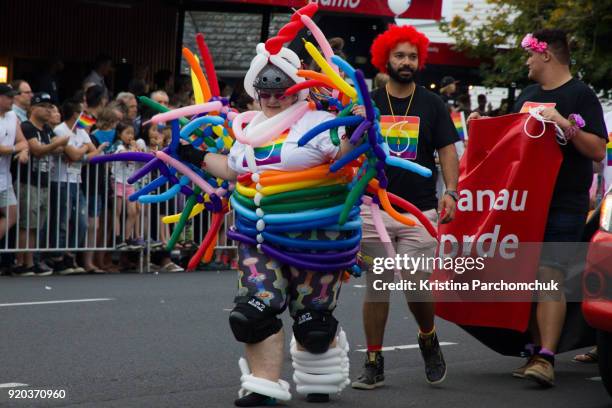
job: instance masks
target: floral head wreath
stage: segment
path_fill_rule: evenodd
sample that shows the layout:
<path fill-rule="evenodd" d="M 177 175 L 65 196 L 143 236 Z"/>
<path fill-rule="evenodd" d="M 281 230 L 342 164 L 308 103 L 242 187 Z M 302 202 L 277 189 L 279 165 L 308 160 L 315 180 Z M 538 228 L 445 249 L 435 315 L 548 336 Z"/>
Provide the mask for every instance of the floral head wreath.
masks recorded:
<path fill-rule="evenodd" d="M 534 37 L 532 33 L 527 33 L 521 42 L 521 47 L 526 50 L 530 50 L 534 52 L 541 53 L 545 52 L 548 48 L 548 44 L 543 41 L 538 41 L 538 39 Z"/>

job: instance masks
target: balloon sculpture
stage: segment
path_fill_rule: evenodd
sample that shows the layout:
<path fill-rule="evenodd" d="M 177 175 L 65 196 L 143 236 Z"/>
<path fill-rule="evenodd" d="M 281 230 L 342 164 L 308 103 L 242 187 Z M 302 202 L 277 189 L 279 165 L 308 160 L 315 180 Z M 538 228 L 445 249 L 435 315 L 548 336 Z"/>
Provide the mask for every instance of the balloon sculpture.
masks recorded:
<path fill-rule="evenodd" d="M 183 55 L 190 65 L 196 105 L 170 110 L 145 97 L 140 98 L 141 103 L 160 112 L 151 119 L 151 123 L 170 122 L 172 130 L 171 144 L 163 150 L 153 153 L 130 152 L 96 157 L 91 162 L 123 160 L 146 163 L 127 180 L 132 184 L 156 169 L 162 174 L 128 198 L 144 203 L 162 202 L 183 193 L 187 199 L 183 213 L 165 216 L 162 222 L 175 224 L 167 249 L 173 248 L 187 220 L 205 211 L 212 213 L 212 222 L 204 239 L 188 264 L 191 271 L 201 262 L 211 259 L 223 218 L 231 206 L 236 211 L 236 226 L 227 233 L 230 239 L 256 246 L 266 254 L 288 265 L 316 271 L 350 271 L 357 276 L 361 273 L 356 261 L 361 239 L 360 203 L 370 204 L 377 230 L 383 241 L 389 241 L 380 213 L 379 206 L 395 219 L 407 225 L 415 225 L 414 221 L 393 209 L 393 203 L 415 215 L 432 236 L 436 236 L 435 228 L 416 207 L 386 191 L 387 181 L 385 166 L 396 166 L 426 177 L 432 176 L 430 170 L 413 162 L 393 156 L 381 134 L 378 111 L 370 99 L 363 73 L 333 53 L 329 43 L 311 18 L 317 8 L 317 4 L 309 4 L 296 12 L 276 37 L 257 47 L 257 55 L 247 76 L 258 72 L 270 61 L 282 67 L 292 55 L 284 52 L 283 44 L 292 40 L 304 26 L 312 33 L 323 54 L 311 42 L 305 41 L 306 50 L 321 69 L 321 73 L 300 69 L 292 79 L 297 83 L 286 91 L 286 95 L 299 94 L 299 100 L 288 109 L 260 123 L 261 113 L 251 111 L 238 114 L 230 108 L 227 99 L 220 96 L 212 60 L 202 34 L 197 34 L 196 38 L 206 77 L 197 57 L 187 48 L 183 48 Z M 266 145 L 310 110 L 323 108 L 321 102 L 307 100 L 309 89 L 328 87 L 327 105 L 339 112 L 335 119 L 319 124 L 303 135 L 298 144 L 303 147 L 322 132 L 329 130 L 332 143 L 339 146 L 338 128 L 345 127 L 355 129 L 349 137 L 354 150 L 335 162 L 299 171 L 257 171 L 254 149 Z M 227 153 L 236 139 L 246 146 L 246 159 L 250 172 L 239 176 L 235 184 L 212 176 L 202 169 L 178 160 L 178 147 L 181 139 L 199 149 L 220 153 Z M 292 238 L 293 233 L 316 229 L 343 232 L 346 238 L 335 240 L 307 240 Z M 354 105 L 365 106 L 365 117 L 350 114 Z M 171 186 L 162 194 L 152 194 L 156 189 L 167 184 Z M 341 74 L 351 79 L 352 86 Z"/>

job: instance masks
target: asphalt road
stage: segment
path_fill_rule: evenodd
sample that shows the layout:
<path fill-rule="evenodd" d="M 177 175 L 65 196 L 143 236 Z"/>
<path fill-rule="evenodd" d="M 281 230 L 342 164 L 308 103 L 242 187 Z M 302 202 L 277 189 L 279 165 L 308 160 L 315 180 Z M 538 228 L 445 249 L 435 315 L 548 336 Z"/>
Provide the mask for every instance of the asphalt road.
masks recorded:
<path fill-rule="evenodd" d="M 53 276 L 46 278 L 22 278 L 0 277 L 0 407 L 15 407 L 231 407 L 239 387 L 239 370 L 237 362 L 242 353 L 242 346 L 235 342 L 227 322 L 235 287 L 235 274 L 231 272 L 204 272 L 158 275 Z M 426 407 L 433 408 L 514 407 L 597 408 L 612 407 L 612 402 L 599 381 L 596 366 L 571 363 L 572 352 L 557 357 L 557 387 L 544 391 L 529 382 L 512 378 L 509 372 L 523 362 L 515 358 L 503 357 L 489 350 L 453 324 L 438 321 L 440 341 L 454 343 L 443 347 L 449 369 L 446 381 L 436 389 L 426 383 L 418 349 L 409 347 L 386 352 L 386 387 L 373 391 L 359 391 L 347 388 L 340 397 L 334 397 L 328 407 Z M 351 346 L 351 379 L 359 375 L 365 353 L 358 351 L 364 343 L 360 316 L 363 280 L 352 280 L 342 290 L 337 316 L 348 335 Z M 409 346 L 416 344 L 416 326 L 400 295 L 395 295 L 384 346 Z M 38 389 L 66 390 L 66 399 L 9 399 L 9 391 Z M 294 399 L 286 404 L 290 407 L 313 407 L 294 392 Z M 292 378 L 288 351 L 284 371 L 284 379 Z M 37 302 L 94 299 L 86 302 L 27 304 Z M 285 318 L 285 328 L 292 323 Z"/>

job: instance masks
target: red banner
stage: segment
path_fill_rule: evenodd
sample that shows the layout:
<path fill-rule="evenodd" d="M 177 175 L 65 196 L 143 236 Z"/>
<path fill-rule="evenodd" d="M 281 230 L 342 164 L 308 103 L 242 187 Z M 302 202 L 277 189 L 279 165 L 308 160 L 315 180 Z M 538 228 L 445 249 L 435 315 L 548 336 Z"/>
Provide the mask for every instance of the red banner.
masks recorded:
<path fill-rule="evenodd" d="M 539 244 L 532 244 L 542 241 L 551 196 L 562 159 L 562 155 L 555 138 L 553 125 L 548 124 L 543 134 L 543 124 L 525 114 L 515 114 L 494 118 L 476 120 L 470 123 L 468 148 L 462 159 L 458 190 L 460 194 L 455 221 L 439 226 L 440 257 L 482 257 L 485 267 L 464 272 L 436 270 L 431 281 L 455 282 L 468 285 L 472 291 L 433 291 L 437 301 L 436 312 L 440 317 L 463 326 L 495 327 L 523 332 L 527 329 L 532 291 L 487 292 L 488 298 L 475 286 L 475 282 L 490 284 L 502 281 L 507 283 L 534 282 L 539 260 Z"/>
<path fill-rule="evenodd" d="M 396 17 L 389 7 L 388 0 L 318 0 L 319 8 L 322 11 L 345 13 L 375 16 L 379 16 Z M 405 0 L 406 5 L 408 6 L 407 11 L 400 15 L 401 18 L 424 19 L 440 20 L 441 16 L 442 0 Z M 228 2 L 274 6 L 300 8 L 309 2 L 305 0 L 224 0 Z"/>

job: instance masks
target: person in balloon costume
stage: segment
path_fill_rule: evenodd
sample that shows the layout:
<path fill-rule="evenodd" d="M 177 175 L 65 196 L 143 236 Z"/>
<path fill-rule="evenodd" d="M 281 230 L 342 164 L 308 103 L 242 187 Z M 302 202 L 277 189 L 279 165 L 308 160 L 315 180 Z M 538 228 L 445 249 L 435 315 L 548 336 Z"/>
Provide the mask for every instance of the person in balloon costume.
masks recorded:
<path fill-rule="evenodd" d="M 277 317 L 287 307 L 294 320 L 291 352 L 294 362 L 298 391 L 307 394 L 310 401 L 328 399 L 328 394 L 338 392 L 348 384 L 348 346 L 345 335 L 332 313 L 336 306 L 343 275 L 343 270 L 315 271 L 290 265 L 259 251 L 254 243 L 242 242 L 239 247 L 240 263 L 240 277 L 234 307 L 229 318 L 232 331 L 237 340 L 246 344 L 246 360 L 240 360 L 244 393 L 236 402 L 236 406 L 251 406 L 269 403 L 270 397 L 287 401 L 290 397 L 288 384 L 279 379 L 282 366 L 284 338 L 281 320 Z M 287 48 L 282 48 L 278 54 L 284 61 L 275 64 L 272 59 L 260 68 L 256 63 L 270 54 L 263 44 L 258 47 L 258 54 L 245 78 L 245 88 L 251 97 L 259 101 L 262 111 L 254 117 L 244 130 L 247 137 L 257 129 L 271 125 L 265 123 L 305 105 L 307 109 L 289 128 L 283 130 L 270 142 L 255 149 L 236 140 L 228 155 L 208 153 L 186 145 L 181 146 L 179 156 L 184 160 L 200 166 L 213 175 L 228 180 L 237 180 L 239 175 L 251 174 L 252 182 L 258 180 L 265 185 L 266 176 L 283 177 L 270 171 L 297 173 L 326 167 L 352 148 L 341 128 L 339 132 L 342 141 L 339 147 L 333 144 L 328 131 L 321 133 L 302 148 L 297 142 L 310 129 L 335 117 L 330 113 L 309 109 L 305 91 L 288 96 L 284 93 L 298 81 L 299 57 Z M 289 235 L 298 242 L 340 242 L 357 247 L 361 232 L 318 229 L 306 229 Z M 342 174 L 326 186 L 320 187 L 320 196 L 335 197 L 338 203 L 344 200 L 349 179 Z M 308 377 L 319 377 L 309 369 L 309 363 L 324 362 L 319 367 L 329 379 L 325 385 Z M 254 230 L 257 226 L 237 210 L 237 223 Z M 248 193 L 237 191 L 241 198 L 236 202 L 249 201 Z M 247 191 L 249 183 L 248 179 L 239 183 Z M 255 167 L 249 165 L 249 153 L 253 156 Z M 280 199 L 276 205 L 280 206 L 291 201 Z"/>

